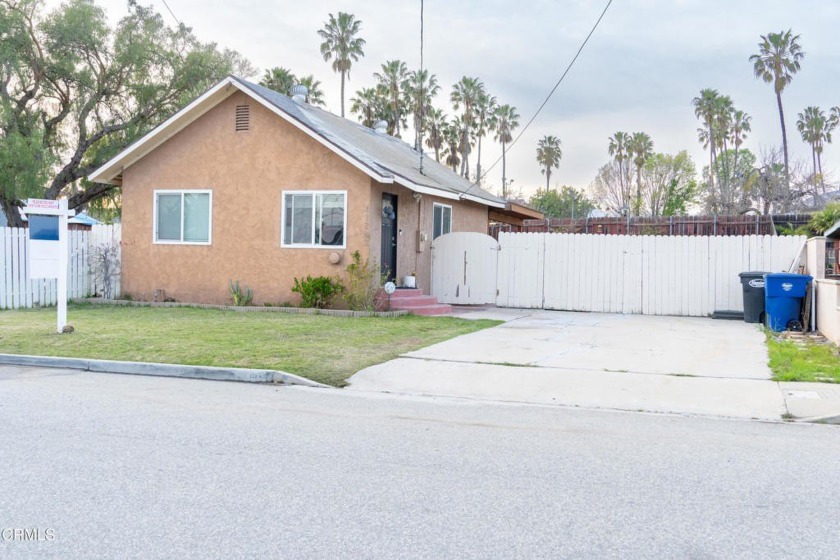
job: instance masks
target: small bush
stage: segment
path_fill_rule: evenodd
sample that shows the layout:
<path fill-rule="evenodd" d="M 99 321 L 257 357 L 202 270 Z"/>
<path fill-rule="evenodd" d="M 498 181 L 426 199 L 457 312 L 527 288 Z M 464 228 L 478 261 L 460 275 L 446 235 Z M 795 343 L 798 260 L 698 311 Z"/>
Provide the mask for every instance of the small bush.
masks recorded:
<path fill-rule="evenodd" d="M 236 281 L 229 280 L 229 290 L 234 306 L 247 306 L 253 301 L 253 291 L 248 287 L 241 288 L 238 280 Z"/>
<path fill-rule="evenodd" d="M 360 252 L 356 250 L 352 255 L 353 262 L 347 266 L 348 278 L 348 285 L 344 295 L 344 301 L 351 310 L 362 311 L 375 311 L 377 294 L 385 279 L 375 263 L 371 264 L 368 259 L 362 264 Z"/>
<path fill-rule="evenodd" d="M 314 277 L 308 276 L 304 280 L 294 278 L 294 285 L 291 291 L 300 294 L 302 307 L 319 309 L 328 307 L 336 296 L 345 289 L 340 279 L 323 276 Z"/>

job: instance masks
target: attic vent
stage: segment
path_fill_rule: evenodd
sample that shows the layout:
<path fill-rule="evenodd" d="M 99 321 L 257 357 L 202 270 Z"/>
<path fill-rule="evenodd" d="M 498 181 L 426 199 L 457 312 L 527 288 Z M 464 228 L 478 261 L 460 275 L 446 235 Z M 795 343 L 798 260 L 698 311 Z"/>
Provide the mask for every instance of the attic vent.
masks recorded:
<path fill-rule="evenodd" d="M 236 132 L 244 132 L 249 130 L 249 118 L 250 114 L 248 105 L 239 105 L 236 107 L 236 111 L 235 128 Z"/>

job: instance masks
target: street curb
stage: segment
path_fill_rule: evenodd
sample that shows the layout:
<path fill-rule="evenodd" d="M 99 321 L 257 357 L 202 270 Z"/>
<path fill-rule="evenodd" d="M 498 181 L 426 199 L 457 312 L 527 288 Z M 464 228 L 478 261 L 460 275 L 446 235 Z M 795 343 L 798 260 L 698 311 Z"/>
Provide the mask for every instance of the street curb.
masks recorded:
<path fill-rule="evenodd" d="M 840 415 L 836 414 L 831 415 L 810 417 L 800 418 L 796 418 L 794 421 L 798 423 L 810 423 L 821 424 L 836 425 L 840 425 Z"/>
<path fill-rule="evenodd" d="M 7 354 L 0 354 L 0 365 L 11 365 L 75 369 L 94 372 L 213 380 L 258 383 L 277 383 L 324 388 L 329 386 L 286 372 L 271 370 L 184 365 L 71 358 Z"/>

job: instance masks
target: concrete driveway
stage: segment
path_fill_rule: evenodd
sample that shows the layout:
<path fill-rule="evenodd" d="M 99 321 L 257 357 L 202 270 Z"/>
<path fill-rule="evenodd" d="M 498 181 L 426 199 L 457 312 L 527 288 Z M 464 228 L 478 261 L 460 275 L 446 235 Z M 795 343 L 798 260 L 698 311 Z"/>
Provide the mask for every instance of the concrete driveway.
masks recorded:
<path fill-rule="evenodd" d="M 350 389 L 593 407 L 770 419 L 779 419 L 787 410 L 777 383 L 772 382 L 763 332 L 756 326 L 741 322 L 693 318 L 496 309 L 464 314 L 467 318 L 493 317 L 508 321 L 497 327 L 459 337 L 407 354 L 396 360 L 365 369 L 350 378 Z"/>

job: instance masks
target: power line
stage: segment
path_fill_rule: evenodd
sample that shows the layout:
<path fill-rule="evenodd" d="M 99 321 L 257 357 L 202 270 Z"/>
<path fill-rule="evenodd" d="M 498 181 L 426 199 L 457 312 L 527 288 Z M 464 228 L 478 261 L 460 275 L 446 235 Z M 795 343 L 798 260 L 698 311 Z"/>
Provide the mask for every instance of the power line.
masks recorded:
<path fill-rule="evenodd" d="M 575 63 L 584 48 L 604 17 L 613 0 L 608 0 L 607 4 L 590 31 L 563 73 L 537 110 L 512 142 L 505 147 L 504 154 L 506 154 L 521 137 L 546 105 Z M 478 179 L 476 183 L 480 182 L 501 160 L 501 155 Z"/>
<path fill-rule="evenodd" d="M 162 0 L 163 3 L 171 15 L 179 25 L 182 25 L 182 23 L 177 17 L 172 10 L 166 1 L 167 0 Z"/>

